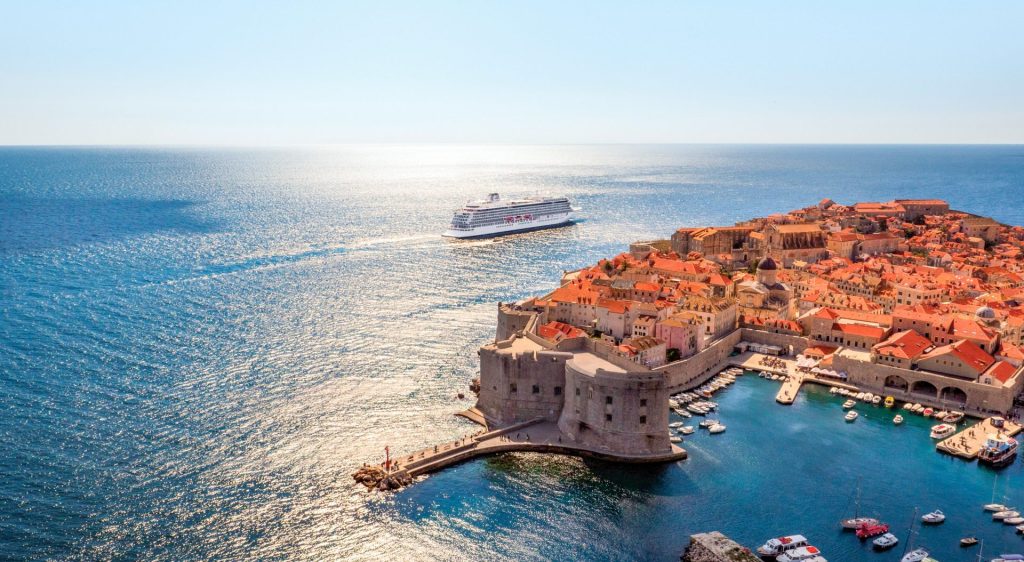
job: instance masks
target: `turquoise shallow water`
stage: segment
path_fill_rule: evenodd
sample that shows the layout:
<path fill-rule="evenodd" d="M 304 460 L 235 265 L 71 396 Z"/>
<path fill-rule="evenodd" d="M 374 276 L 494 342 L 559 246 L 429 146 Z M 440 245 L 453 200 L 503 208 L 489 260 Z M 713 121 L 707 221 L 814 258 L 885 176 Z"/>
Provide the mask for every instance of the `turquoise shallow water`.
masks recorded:
<path fill-rule="evenodd" d="M 728 222 L 813 203 L 826 195 L 841 201 L 943 196 L 958 207 L 1024 225 L 1024 147 L 738 147 L 718 146 L 458 147 L 433 146 L 286 150 L 0 149 L 0 488 L 0 559 L 509 559 L 673 560 L 693 531 L 719 529 L 752 546 L 774 534 L 804 531 L 835 560 L 891 560 L 898 556 L 872 554 L 834 527 L 849 508 L 856 479 L 864 477 L 864 504 L 904 530 L 914 506 L 945 509 L 952 516 L 943 528 L 922 530 L 921 539 L 948 560 L 968 560 L 952 540 L 969 530 L 985 534 L 990 551 L 1024 549 L 1024 539 L 985 520 L 977 505 L 990 499 L 993 473 L 934 453 L 923 424 L 894 428 L 869 410 L 853 426 L 843 423 L 838 403 L 827 393 L 809 392 L 789 409 L 773 403 L 771 382 L 747 379 L 720 395 L 728 431 L 718 437 L 700 436 L 685 444 L 693 456 L 682 464 L 633 468 L 559 457 L 512 455 L 471 462 L 436 475 L 394 496 L 369 496 L 348 476 L 361 462 L 380 458 L 387 443 L 396 451 L 412 450 L 474 429 L 451 414 L 468 404 L 455 398 L 477 370 L 475 348 L 493 336 L 495 304 L 550 289 L 562 271 L 623 250 L 630 240 L 666 235 L 678 226 Z M 565 193 L 584 209 L 584 221 L 573 227 L 496 240 L 452 242 L 437 237 L 458 204 L 491 191 Z M 1002 472 L 999 487 L 1021 506 L 1020 463 Z"/>

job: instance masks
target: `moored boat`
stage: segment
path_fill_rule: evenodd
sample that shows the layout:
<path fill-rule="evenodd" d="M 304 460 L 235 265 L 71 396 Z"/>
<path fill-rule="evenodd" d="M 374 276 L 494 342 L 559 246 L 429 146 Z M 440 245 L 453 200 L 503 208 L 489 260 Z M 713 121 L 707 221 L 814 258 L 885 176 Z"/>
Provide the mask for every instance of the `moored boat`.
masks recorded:
<path fill-rule="evenodd" d="M 1016 456 L 1018 447 L 1018 443 L 1014 438 L 1001 434 L 990 434 L 981 449 L 978 455 L 979 463 L 987 464 L 993 467 L 1002 467 L 1012 463 Z"/>
<path fill-rule="evenodd" d="M 931 429 L 930 436 L 933 439 L 943 439 L 954 434 L 956 430 L 955 426 L 943 423 L 932 427 Z"/>
<path fill-rule="evenodd" d="M 670 442 L 673 443 L 681 443 L 683 439 L 677 436 L 671 436 L 670 438 Z"/>
<path fill-rule="evenodd" d="M 790 550 L 803 547 L 808 545 L 807 539 L 802 535 L 789 535 L 770 539 L 764 544 L 756 549 L 758 554 L 765 557 L 776 557 Z"/>
<path fill-rule="evenodd" d="M 947 423 L 955 424 L 963 420 L 965 416 L 965 412 L 956 411 L 952 411 L 946 415 L 943 421 Z"/>
<path fill-rule="evenodd" d="M 845 421 L 850 422 L 852 422 L 856 420 L 859 416 L 859 414 L 854 410 L 850 410 L 844 417 Z"/>
<path fill-rule="evenodd" d="M 884 406 L 888 408 L 892 408 L 895 404 L 895 400 L 893 396 L 887 396 L 884 401 Z"/>
<path fill-rule="evenodd" d="M 695 432 L 695 429 L 691 426 L 684 426 L 679 429 L 679 432 L 683 434 L 684 435 L 689 435 Z"/>
<path fill-rule="evenodd" d="M 992 519 L 1001 521 L 1007 518 L 1018 517 L 1020 516 L 1020 513 L 1012 508 L 1007 508 L 1009 509 L 1003 511 L 997 512 L 992 515 Z"/>
<path fill-rule="evenodd" d="M 902 415 L 898 414 L 893 418 L 893 422 L 895 425 L 899 425 L 903 423 L 904 419 Z"/>
<path fill-rule="evenodd" d="M 1004 524 L 1016 526 L 1019 525 L 1024 524 L 1024 517 L 1016 516 L 1018 517 L 1009 517 L 1003 520 Z"/>
<path fill-rule="evenodd" d="M 856 517 L 842 520 L 841 519 L 840 524 L 844 530 L 855 530 L 864 525 L 876 525 L 880 523 L 878 519 L 867 517 Z"/>
<path fill-rule="evenodd" d="M 967 547 L 972 546 L 978 543 L 978 540 L 976 536 L 971 535 L 960 539 L 960 547 Z"/>
<path fill-rule="evenodd" d="M 877 523 L 875 524 L 865 524 L 859 527 L 856 531 L 856 536 L 861 539 L 865 539 L 877 536 L 889 532 L 889 525 L 884 523 Z"/>
<path fill-rule="evenodd" d="M 722 433 L 727 430 L 725 424 L 716 423 L 708 428 L 711 434 L 717 434 Z"/>
<path fill-rule="evenodd" d="M 923 410 L 922 415 L 925 417 L 931 417 L 934 411 L 932 408 L 928 407 Z"/>
<path fill-rule="evenodd" d="M 923 562 L 929 558 L 929 553 L 926 549 L 922 548 L 917 548 L 907 553 L 901 558 L 901 562 Z"/>
<path fill-rule="evenodd" d="M 813 546 L 808 545 L 789 550 L 780 555 L 776 559 L 777 562 L 828 562 L 821 554 L 820 550 Z"/>
<path fill-rule="evenodd" d="M 845 401 L 842 406 L 844 409 L 848 409 L 852 408 L 856 406 L 856 401 L 852 399 L 848 399 L 850 400 Z"/>
<path fill-rule="evenodd" d="M 895 546 L 898 544 L 899 540 L 893 533 L 886 533 L 872 540 L 875 549 L 880 550 L 886 550 Z"/>
<path fill-rule="evenodd" d="M 940 524 L 944 522 L 946 517 L 942 511 L 938 509 L 934 511 L 926 514 L 921 517 L 923 523 L 931 525 L 935 525 Z"/>

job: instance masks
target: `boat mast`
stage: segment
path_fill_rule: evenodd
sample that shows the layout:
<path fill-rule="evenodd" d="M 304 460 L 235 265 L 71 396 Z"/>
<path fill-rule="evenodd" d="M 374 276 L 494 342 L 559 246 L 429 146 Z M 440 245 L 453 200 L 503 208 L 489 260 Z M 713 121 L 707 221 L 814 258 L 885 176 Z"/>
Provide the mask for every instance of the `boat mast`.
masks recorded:
<path fill-rule="evenodd" d="M 916 506 L 914 509 L 914 513 L 908 533 L 907 541 L 906 541 L 902 556 L 905 556 L 912 542 L 914 525 L 917 519 L 918 508 Z"/>

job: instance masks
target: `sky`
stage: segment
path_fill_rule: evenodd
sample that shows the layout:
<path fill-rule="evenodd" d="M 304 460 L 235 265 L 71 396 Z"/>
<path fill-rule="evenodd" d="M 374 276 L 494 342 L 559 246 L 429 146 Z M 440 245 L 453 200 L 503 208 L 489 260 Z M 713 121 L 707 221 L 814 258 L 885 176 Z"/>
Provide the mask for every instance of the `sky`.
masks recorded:
<path fill-rule="evenodd" d="M 238 145 L 242 146 L 382 143 L 1024 143 L 1024 3 L 1019 0 L 968 2 L 962 0 L 817 2 L 682 0 L 668 2 L 480 1 L 354 2 L 96 1 L 0 0 L 0 145 Z"/>

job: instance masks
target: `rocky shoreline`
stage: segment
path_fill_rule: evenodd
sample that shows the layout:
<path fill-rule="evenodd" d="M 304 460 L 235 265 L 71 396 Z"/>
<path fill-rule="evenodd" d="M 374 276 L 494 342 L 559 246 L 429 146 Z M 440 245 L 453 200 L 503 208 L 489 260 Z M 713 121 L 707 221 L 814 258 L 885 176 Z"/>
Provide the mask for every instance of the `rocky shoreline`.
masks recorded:
<path fill-rule="evenodd" d="M 723 534 L 716 531 L 714 532 L 693 534 L 689 544 L 681 557 L 682 562 L 759 562 L 759 558 L 747 548 L 733 541 Z"/>

